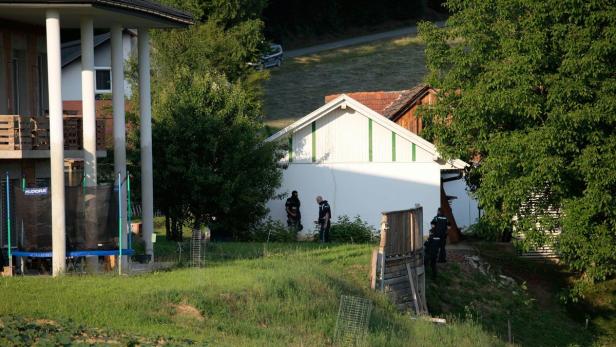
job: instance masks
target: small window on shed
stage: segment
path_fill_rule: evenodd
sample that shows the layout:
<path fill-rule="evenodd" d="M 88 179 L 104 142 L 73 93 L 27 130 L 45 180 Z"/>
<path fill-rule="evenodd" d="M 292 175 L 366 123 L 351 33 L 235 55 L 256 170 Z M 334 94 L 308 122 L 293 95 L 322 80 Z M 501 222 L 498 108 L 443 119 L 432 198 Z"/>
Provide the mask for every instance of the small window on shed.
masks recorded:
<path fill-rule="evenodd" d="M 96 93 L 111 93 L 111 68 L 96 68 Z"/>

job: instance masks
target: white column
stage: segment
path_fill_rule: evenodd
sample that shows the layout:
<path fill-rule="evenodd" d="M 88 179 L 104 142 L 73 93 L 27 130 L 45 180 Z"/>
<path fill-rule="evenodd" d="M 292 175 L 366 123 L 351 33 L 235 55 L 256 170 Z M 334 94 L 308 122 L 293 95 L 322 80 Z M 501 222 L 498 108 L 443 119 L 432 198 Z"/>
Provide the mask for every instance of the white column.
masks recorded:
<path fill-rule="evenodd" d="M 97 183 L 96 130 L 95 101 L 95 84 L 93 32 L 93 19 L 90 17 L 85 17 L 81 19 L 81 75 L 83 120 L 82 118 L 83 136 L 84 166 L 85 182 L 85 187 L 96 187 Z M 96 196 L 91 192 L 87 192 L 85 196 L 85 216 L 86 230 L 88 231 L 97 227 L 96 203 Z M 88 271 L 94 272 L 98 272 L 98 257 L 87 257 L 87 263 Z M 91 240 L 91 235 L 96 233 L 86 232 L 87 243 L 91 244 L 97 240 Z"/>
<path fill-rule="evenodd" d="M 120 173 L 123 181 L 126 177 L 126 154 L 125 105 L 124 82 L 124 66 L 122 28 L 120 24 L 114 24 L 111 29 L 112 83 L 113 130 L 114 146 L 114 171 L 116 178 L 118 173 Z M 122 247 L 126 249 L 127 237 L 127 220 L 125 211 L 123 211 L 121 220 L 123 233 L 122 242 Z M 126 185 L 122 186 L 122 200 L 125 203 L 127 195 Z M 123 262 L 127 257 L 123 257 Z"/>
<path fill-rule="evenodd" d="M 141 164 L 142 225 L 142 230 L 146 246 L 146 254 L 151 255 L 153 261 L 153 245 L 152 241 L 153 229 L 153 183 L 152 160 L 151 111 L 150 76 L 149 45 L 149 34 L 147 28 L 140 28 L 138 34 L 138 54 L 139 76 L 140 110 L 140 142 Z"/>
<path fill-rule="evenodd" d="M 64 151 L 63 118 L 61 87 L 61 56 L 60 33 L 60 19 L 58 10 L 46 10 L 46 41 L 47 45 L 49 100 L 50 130 L 50 156 L 51 178 L 52 212 L 52 271 L 54 277 L 65 273 L 66 263 L 65 209 L 64 174 Z"/>
<path fill-rule="evenodd" d="M 81 19 L 81 61 L 82 69 L 81 73 L 82 81 L 83 128 L 83 141 L 85 182 L 85 186 L 96 186 L 97 182 L 97 176 L 96 165 L 97 161 L 96 154 L 96 128 L 95 105 L 95 74 L 94 70 L 93 21 L 92 17 L 87 17 Z"/>

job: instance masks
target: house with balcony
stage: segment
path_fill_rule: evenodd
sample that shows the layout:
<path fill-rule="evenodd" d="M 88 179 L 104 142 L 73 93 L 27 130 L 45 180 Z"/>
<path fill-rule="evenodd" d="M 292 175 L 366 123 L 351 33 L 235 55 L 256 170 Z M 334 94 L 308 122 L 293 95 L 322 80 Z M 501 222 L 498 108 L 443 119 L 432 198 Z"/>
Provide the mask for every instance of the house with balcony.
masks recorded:
<path fill-rule="evenodd" d="M 109 78 L 104 87 L 110 91 L 113 120 L 113 135 L 114 171 L 122 179 L 126 179 L 125 97 L 127 89 L 124 79 L 125 61 L 125 37 L 127 28 L 138 34 L 137 53 L 139 74 L 141 159 L 143 230 L 147 253 L 152 255 L 153 209 L 149 36 L 149 28 L 185 28 L 193 22 L 190 14 L 146 0 L 50 0 L 46 1 L 26 0 L 0 0 L 0 171 L 11 180 L 25 180 L 27 185 L 44 185 L 49 188 L 51 197 L 52 267 L 54 276 L 63 273 L 66 266 L 66 221 L 64 189 L 68 182 L 65 176 L 65 167 L 73 160 L 83 160 L 83 187 L 97 187 L 97 159 L 106 155 L 104 144 L 105 123 L 97 122 L 96 109 L 97 73 L 95 29 L 108 31 L 109 55 Z M 68 30 L 79 32 L 79 55 L 81 114 L 67 115 L 63 109 L 64 88 L 73 88 L 76 81 L 64 83 L 62 71 L 62 37 Z M 6 257 L 14 245 L 3 239 L 0 245 Z M 120 194 L 126 197 L 125 185 Z"/>

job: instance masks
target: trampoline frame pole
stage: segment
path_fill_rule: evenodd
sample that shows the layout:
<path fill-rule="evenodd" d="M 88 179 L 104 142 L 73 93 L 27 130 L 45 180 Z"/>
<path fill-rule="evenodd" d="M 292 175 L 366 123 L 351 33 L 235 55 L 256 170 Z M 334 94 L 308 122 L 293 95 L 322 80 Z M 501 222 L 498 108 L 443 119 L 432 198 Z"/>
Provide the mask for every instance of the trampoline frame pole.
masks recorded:
<path fill-rule="evenodd" d="M 25 191 L 26 185 L 26 178 L 24 177 L 22 177 L 22 190 Z"/>
<path fill-rule="evenodd" d="M 132 218 L 132 214 L 130 190 L 130 172 L 127 171 L 127 214 L 128 226 L 127 243 L 128 243 L 127 247 L 128 249 L 132 249 L 132 224 L 131 226 Z"/>
<path fill-rule="evenodd" d="M 9 266 L 12 272 L 13 263 L 12 258 L 12 253 L 11 230 L 10 207 L 10 190 L 9 175 L 7 171 L 6 173 L 6 201 L 7 209 L 6 207 L 7 219 L 7 226 L 8 256 Z"/>
<path fill-rule="evenodd" d="M 119 275 L 123 274 L 122 273 L 122 206 L 121 202 L 122 198 L 122 192 L 121 187 L 122 183 L 121 178 L 121 173 L 118 173 L 118 205 L 119 203 L 118 210 L 118 220 L 119 224 L 118 226 L 119 246 L 118 267 Z"/>

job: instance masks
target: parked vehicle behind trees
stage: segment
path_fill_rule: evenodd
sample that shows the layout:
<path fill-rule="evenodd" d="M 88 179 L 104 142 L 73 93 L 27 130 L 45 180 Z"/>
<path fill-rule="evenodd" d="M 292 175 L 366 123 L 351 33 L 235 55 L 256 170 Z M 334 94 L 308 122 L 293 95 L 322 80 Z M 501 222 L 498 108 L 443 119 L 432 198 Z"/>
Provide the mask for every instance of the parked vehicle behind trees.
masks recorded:
<path fill-rule="evenodd" d="M 259 63 L 249 63 L 249 65 L 259 70 L 266 68 L 276 67 L 280 67 L 282 63 L 283 57 L 283 49 L 281 45 L 277 44 L 271 44 L 265 54 L 263 54 Z"/>

